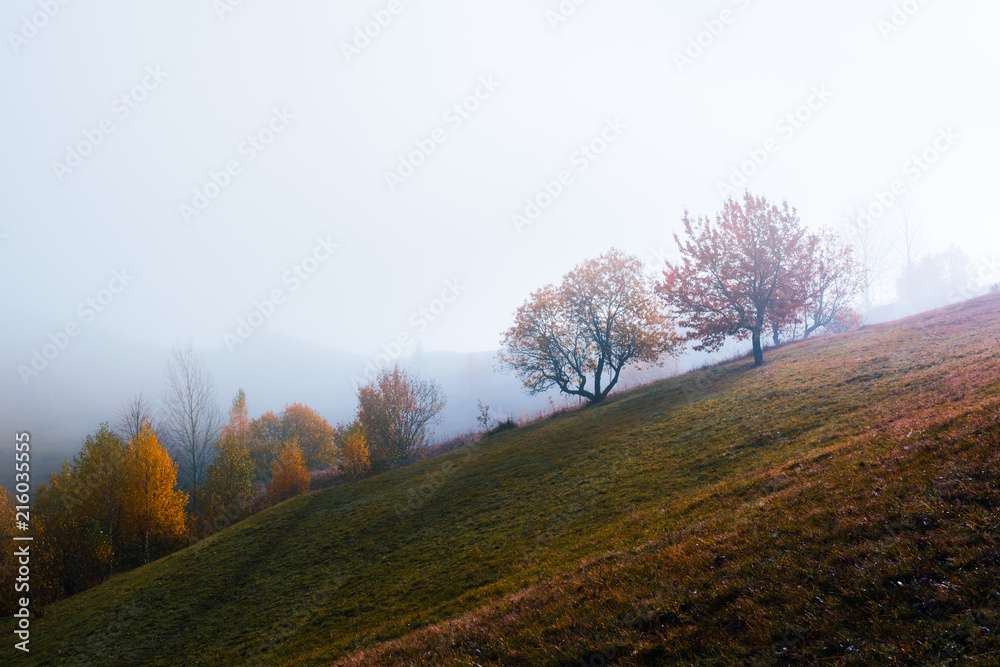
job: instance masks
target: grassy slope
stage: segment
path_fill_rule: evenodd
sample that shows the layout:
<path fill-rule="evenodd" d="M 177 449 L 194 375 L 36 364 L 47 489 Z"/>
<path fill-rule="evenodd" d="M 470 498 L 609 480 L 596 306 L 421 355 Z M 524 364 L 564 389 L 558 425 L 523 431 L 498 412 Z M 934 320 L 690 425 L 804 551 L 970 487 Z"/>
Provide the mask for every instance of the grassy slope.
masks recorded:
<path fill-rule="evenodd" d="M 590 409 L 553 418 L 411 468 L 292 500 L 193 547 L 56 605 L 33 627 L 32 660 L 57 664 L 326 664 L 335 660 L 359 664 L 568 664 L 612 658 L 615 664 L 833 662 L 936 662 L 967 654 L 1000 659 L 1000 595 L 996 508 L 1000 499 L 997 410 L 1000 405 L 1000 298 L 991 296 L 898 323 L 773 350 L 763 370 L 737 362 L 661 382 Z"/>

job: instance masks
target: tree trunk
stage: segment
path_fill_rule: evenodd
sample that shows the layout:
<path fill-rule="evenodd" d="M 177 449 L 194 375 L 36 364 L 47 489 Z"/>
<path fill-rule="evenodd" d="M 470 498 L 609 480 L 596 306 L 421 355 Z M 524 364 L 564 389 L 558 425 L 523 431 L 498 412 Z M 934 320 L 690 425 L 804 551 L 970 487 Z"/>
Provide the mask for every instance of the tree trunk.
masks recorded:
<path fill-rule="evenodd" d="M 775 346 L 778 346 L 780 343 L 780 336 L 779 329 L 777 326 L 773 326 L 773 341 Z"/>
<path fill-rule="evenodd" d="M 761 344 L 761 334 L 760 330 L 754 330 L 752 333 L 753 350 L 755 366 L 759 366 L 763 365 L 763 356 Z"/>

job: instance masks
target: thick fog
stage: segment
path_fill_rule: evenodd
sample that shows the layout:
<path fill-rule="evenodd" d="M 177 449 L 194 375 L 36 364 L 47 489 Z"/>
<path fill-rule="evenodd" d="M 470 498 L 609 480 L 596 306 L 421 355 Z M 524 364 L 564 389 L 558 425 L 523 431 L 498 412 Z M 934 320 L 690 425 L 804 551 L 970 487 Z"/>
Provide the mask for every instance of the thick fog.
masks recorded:
<path fill-rule="evenodd" d="M 872 321 L 904 314 L 899 283 L 906 224 L 917 230 L 910 258 L 925 277 L 908 285 L 911 310 L 976 293 L 999 281 L 1000 219 L 994 205 L 1000 143 L 1000 49 L 996 37 L 1000 8 L 995 2 L 724 0 L 709 3 L 579 0 L 489 3 L 397 0 L 344 3 L 207 0 L 153 4 L 122 1 L 8 0 L 1 11 L 0 275 L 2 279 L 0 432 L 33 431 L 39 456 L 61 461 L 134 391 L 158 398 L 171 345 L 188 337 L 202 350 L 223 404 L 243 385 L 253 415 L 301 400 L 332 421 L 351 417 L 354 379 L 379 358 L 404 358 L 444 384 L 451 407 L 441 434 L 473 427 L 477 397 L 513 414 L 545 409 L 545 397 L 528 400 L 515 378 L 494 373 L 492 355 L 517 306 L 533 291 L 613 246 L 641 257 L 652 273 L 673 250 L 683 211 L 714 216 L 726 194 L 750 191 L 796 206 L 805 225 L 879 230 L 880 271 L 866 302 Z M 940 284 L 936 268 L 958 265 L 939 296 L 926 296 Z"/>

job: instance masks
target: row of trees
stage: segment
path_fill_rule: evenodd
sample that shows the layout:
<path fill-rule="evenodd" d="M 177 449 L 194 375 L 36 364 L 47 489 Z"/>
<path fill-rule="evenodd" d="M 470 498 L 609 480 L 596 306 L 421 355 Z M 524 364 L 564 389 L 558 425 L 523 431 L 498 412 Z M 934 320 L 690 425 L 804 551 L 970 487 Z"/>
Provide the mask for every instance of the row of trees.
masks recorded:
<path fill-rule="evenodd" d="M 437 384 L 422 380 L 396 366 L 358 388 L 358 413 L 353 423 L 333 426 L 306 405 L 290 404 L 281 413 L 267 412 L 251 420 L 244 391 L 237 391 L 224 423 L 216 411 L 211 377 L 188 345 L 175 349 L 167 374 L 167 393 L 161 410 L 154 413 L 140 394 L 125 402 L 112 427 L 107 422 L 86 438 L 81 451 L 36 491 L 31 520 L 36 547 L 32 561 L 32 599 L 38 613 L 43 605 L 94 586 L 109 576 L 142 565 L 218 531 L 262 509 L 308 491 L 314 470 L 338 471 L 343 478 L 356 479 L 396 467 L 417 458 L 445 401 Z M 0 501 L 0 534 L 13 531 L 14 501 L 5 491 Z"/>
<path fill-rule="evenodd" d="M 659 365 L 665 357 L 677 355 L 687 342 L 694 341 L 696 350 L 717 351 L 728 338 L 751 339 L 755 364 L 763 364 L 762 338 L 769 332 L 777 345 L 782 335 L 807 337 L 818 330 L 841 331 L 861 323 L 852 303 L 866 286 L 866 273 L 848 245 L 830 228 L 810 233 L 802 225 L 796 211 L 786 203 L 779 206 L 747 192 L 741 203 L 730 198 L 715 218 L 683 216 L 683 237 L 674 235 L 681 260 L 666 264 L 661 281 L 648 278 L 639 259 L 614 249 L 573 269 L 558 286 L 552 284 L 534 292 L 516 312 L 513 326 L 503 335 L 498 359 L 502 367 L 518 374 L 531 394 L 553 388 L 595 402 L 603 401 L 616 385 L 624 368 L 636 364 Z"/>
<path fill-rule="evenodd" d="M 32 528 L 33 532 L 31 598 L 38 612 L 43 604 L 83 590 L 118 572 L 149 562 L 151 558 L 174 550 L 187 543 L 188 527 L 187 494 L 176 488 L 177 466 L 159 440 L 151 425 L 147 421 L 127 440 L 103 423 L 95 434 L 87 437 L 80 452 L 37 490 L 32 510 Z M 3 515 L 13 514 L 12 498 L 4 491 Z"/>

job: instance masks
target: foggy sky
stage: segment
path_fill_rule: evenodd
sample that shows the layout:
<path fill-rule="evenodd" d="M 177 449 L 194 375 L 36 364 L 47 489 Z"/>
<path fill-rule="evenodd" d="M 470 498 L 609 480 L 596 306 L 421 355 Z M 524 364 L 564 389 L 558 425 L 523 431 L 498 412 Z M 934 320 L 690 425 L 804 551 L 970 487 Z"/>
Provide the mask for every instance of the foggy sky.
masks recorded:
<path fill-rule="evenodd" d="M 745 0 L 702 3 L 588 0 L 558 22 L 559 1 L 487 3 L 417 0 L 339 3 L 242 1 L 158 3 L 8 0 L 0 11 L 2 103 L 0 107 L 0 259 L 4 388 L 22 388 L 16 368 L 70 324 L 80 337 L 120 336 L 167 347 L 183 335 L 216 349 L 257 309 L 262 330 L 369 357 L 401 337 L 428 350 L 491 351 L 527 294 L 614 245 L 652 263 L 658 251 L 670 252 L 683 210 L 714 215 L 722 200 L 717 184 L 764 146 L 778 147 L 745 183 L 753 192 L 796 205 L 806 225 L 832 224 L 849 201 L 868 203 L 899 179 L 938 248 L 955 242 L 980 261 L 1000 247 L 1000 219 L 993 204 L 1000 142 L 1000 48 L 995 36 L 1000 6 L 987 0 L 946 2 Z M 532 224 L 519 229 L 511 219 L 547 189 L 560 193 Z M 428 140 L 435 149 L 403 183 L 385 176 Z M 183 212 L 213 180 L 220 191 L 198 215 Z M 914 171 L 913 157 L 936 145 L 948 147 L 934 164 Z M 74 169 L 68 149 L 99 135 L 104 135 Z M 385 24 L 365 47 L 355 31 L 380 18 Z M 603 135 L 614 140 L 593 160 L 580 149 Z M 677 59 L 698 35 L 707 46 L 689 63 Z M 896 6 L 898 30 L 886 28 Z"/>

